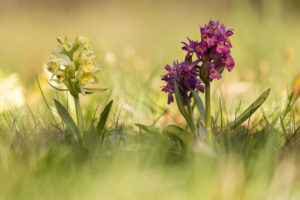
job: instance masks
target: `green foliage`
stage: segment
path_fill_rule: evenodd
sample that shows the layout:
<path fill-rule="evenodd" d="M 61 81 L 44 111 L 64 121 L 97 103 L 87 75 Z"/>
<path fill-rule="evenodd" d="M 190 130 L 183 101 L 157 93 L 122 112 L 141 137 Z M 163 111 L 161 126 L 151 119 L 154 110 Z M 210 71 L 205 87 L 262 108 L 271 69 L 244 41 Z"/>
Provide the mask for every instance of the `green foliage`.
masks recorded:
<path fill-rule="evenodd" d="M 198 110 L 201 115 L 202 118 L 204 122 L 204 125 L 206 121 L 205 110 L 203 103 L 200 97 L 196 91 L 192 90 L 191 91 L 193 95 L 194 99 L 194 100 L 197 106 Z"/>
<path fill-rule="evenodd" d="M 98 137 L 103 137 L 104 133 L 104 129 L 109 115 L 113 102 L 113 100 L 111 100 L 106 106 L 100 116 L 99 123 L 98 121 L 97 127 L 98 133 Z"/>
<path fill-rule="evenodd" d="M 251 117 L 251 116 L 265 101 L 268 97 L 270 92 L 270 88 L 263 93 L 261 95 L 257 100 L 253 103 L 240 115 L 236 118 L 234 122 L 233 122 L 226 127 L 229 129 L 234 129 L 241 125 L 244 122 Z"/>
<path fill-rule="evenodd" d="M 157 129 L 151 126 L 147 126 L 142 124 L 136 123 L 136 126 L 143 130 L 151 135 L 159 135 L 160 133 Z"/>
<path fill-rule="evenodd" d="M 185 119 L 187 123 L 187 124 L 191 130 L 193 134 L 195 134 L 195 130 L 196 130 L 195 126 L 191 118 L 188 114 L 185 108 L 184 107 L 181 97 L 181 96 L 176 79 L 174 79 L 174 83 L 175 95 L 177 105 L 180 112 Z"/>
<path fill-rule="evenodd" d="M 214 130 L 215 141 L 213 146 L 216 157 L 206 153 L 194 143 L 194 139 L 184 128 L 173 124 L 158 128 L 141 124 L 136 124 L 139 130 L 130 135 L 134 129 L 118 125 L 118 119 L 109 127 L 107 123 L 112 105 L 112 100 L 104 108 L 96 125 L 85 131 L 85 146 L 73 142 L 68 132 L 52 125 L 48 121 L 40 122 L 37 118 L 35 124 L 33 118 L 16 118 L 18 111 L 3 113 L 0 118 L 1 129 L 0 136 L 0 174 L 1 180 L 6 180 L 1 189 L 1 199 L 41 199 L 65 199 L 84 198 L 91 199 L 100 198 L 121 199 L 128 195 L 137 195 L 144 199 L 154 199 L 153 192 L 162 189 L 157 198 L 163 200 L 164 193 L 169 198 L 179 196 L 183 199 L 191 199 L 208 198 L 212 195 L 216 198 L 221 199 L 230 194 L 220 189 L 220 185 L 232 187 L 230 199 L 264 198 L 269 195 L 269 187 L 275 184 L 275 179 L 286 177 L 276 175 L 283 165 L 288 169 L 300 163 L 294 163 L 293 155 L 298 152 L 299 142 L 299 128 L 295 130 L 290 129 L 287 122 L 292 111 L 290 110 L 281 124 L 272 124 L 276 116 L 266 116 L 257 128 L 240 126 L 236 129 Z M 68 125 L 70 117 L 65 108 L 55 99 L 57 110 L 66 125 Z M 119 188 L 124 188 L 126 192 L 118 189 L 118 193 L 113 192 L 113 188 L 107 187 L 108 182 Z M 297 177 L 289 188 L 299 189 Z M 102 139 L 95 133 L 99 133 L 99 123 L 103 128 Z M 34 134 L 28 137 L 29 127 L 34 127 Z M 286 139 L 282 130 L 282 126 L 289 137 Z M 169 188 L 177 185 L 180 191 Z M 13 170 L 14 176 L 7 177 Z M 93 119 L 87 123 L 93 124 Z M 147 187 L 137 182 L 143 182 Z M 217 123 L 212 125 L 217 128 Z M 25 130 L 21 124 L 25 124 Z M 291 164 L 286 164 L 287 160 Z"/>
<path fill-rule="evenodd" d="M 55 99 L 54 100 L 54 101 L 57 111 L 61 118 L 67 126 L 71 129 L 75 140 L 77 141 L 79 138 L 79 130 L 74 121 L 68 112 L 65 108 L 60 102 Z"/>
<path fill-rule="evenodd" d="M 83 88 L 85 89 L 85 93 L 88 94 L 92 94 L 96 92 L 103 92 L 107 91 L 107 88 Z"/>

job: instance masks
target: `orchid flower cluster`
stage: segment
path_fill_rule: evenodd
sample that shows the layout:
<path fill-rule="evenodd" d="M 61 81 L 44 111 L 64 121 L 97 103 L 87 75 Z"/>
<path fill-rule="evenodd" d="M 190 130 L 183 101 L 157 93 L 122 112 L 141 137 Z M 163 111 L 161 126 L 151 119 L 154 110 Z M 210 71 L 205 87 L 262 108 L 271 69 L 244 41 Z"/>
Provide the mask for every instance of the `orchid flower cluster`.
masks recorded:
<path fill-rule="evenodd" d="M 58 44 L 55 48 L 47 64 L 47 70 L 51 73 L 51 77 L 50 81 L 52 81 L 58 84 L 63 83 L 70 91 L 73 96 L 79 93 L 85 94 L 86 92 L 84 88 L 86 84 L 93 84 L 97 82 L 96 74 L 100 69 L 95 62 L 95 55 L 88 38 L 82 36 L 78 36 L 75 40 L 69 42 L 67 38 L 57 38 Z"/>
<path fill-rule="evenodd" d="M 226 30 L 224 24 L 220 24 L 219 21 L 214 21 L 210 20 L 208 24 L 205 24 L 202 28 L 200 25 L 201 39 L 200 41 L 194 41 L 188 38 L 188 43 L 182 42 L 183 44 L 182 50 L 187 52 L 183 62 L 174 61 L 173 66 L 168 65 L 164 66 L 168 73 L 162 76 L 162 80 L 166 82 L 166 86 L 163 86 L 162 91 L 168 93 L 168 105 L 174 101 L 174 93 L 176 97 L 180 96 L 181 102 L 177 102 L 179 109 L 182 114 L 186 119 L 194 135 L 196 135 L 194 126 L 192 123 L 193 119 L 191 106 L 190 103 L 191 99 L 197 91 L 204 93 L 205 91 L 205 125 L 208 143 L 211 143 L 212 138 L 211 133 L 210 89 L 210 83 L 215 79 L 221 79 L 223 75 L 221 75 L 225 68 L 230 72 L 233 68 L 235 64 L 231 54 L 231 50 L 232 46 L 229 37 L 233 35 L 233 29 Z M 182 106 L 183 106 L 187 106 L 188 114 Z M 176 88 L 178 88 L 178 92 L 176 92 Z M 182 105 L 179 105 L 182 101 Z"/>
<path fill-rule="evenodd" d="M 186 103 L 186 100 L 190 100 L 192 96 L 189 90 L 196 90 L 203 93 L 205 89 L 204 84 L 212 81 L 215 79 L 221 79 L 223 70 L 226 67 L 229 72 L 234 68 L 234 62 L 230 50 L 232 46 L 229 37 L 234 34 L 232 29 L 226 30 L 224 24 L 220 24 L 219 21 L 212 21 L 200 28 L 201 36 L 201 42 L 195 41 L 188 38 L 189 43 L 181 42 L 185 45 L 181 48 L 187 53 L 183 62 L 174 61 L 173 67 L 166 65 L 165 69 L 169 72 L 161 78 L 167 83 L 163 88 L 162 91 L 168 93 L 168 104 L 174 101 L 173 95 L 174 93 L 174 80 L 175 78 L 179 87 L 183 102 Z"/>

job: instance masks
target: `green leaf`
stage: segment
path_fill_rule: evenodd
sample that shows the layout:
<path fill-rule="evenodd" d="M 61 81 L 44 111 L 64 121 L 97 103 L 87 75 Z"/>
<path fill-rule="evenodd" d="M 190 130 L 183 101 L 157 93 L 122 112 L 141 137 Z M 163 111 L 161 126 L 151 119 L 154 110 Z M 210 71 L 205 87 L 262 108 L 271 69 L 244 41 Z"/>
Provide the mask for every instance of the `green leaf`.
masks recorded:
<path fill-rule="evenodd" d="M 79 130 L 72 118 L 68 112 L 60 102 L 55 99 L 54 100 L 54 101 L 57 111 L 61 118 L 65 123 L 72 131 L 74 137 L 76 141 L 78 140 L 79 132 Z"/>
<path fill-rule="evenodd" d="M 160 135 L 161 133 L 155 128 L 151 126 L 147 126 L 139 123 L 134 124 L 138 127 L 151 135 L 155 135 L 156 134 Z"/>
<path fill-rule="evenodd" d="M 204 123 L 206 123 L 206 119 L 205 110 L 203 103 L 200 97 L 196 91 L 192 90 L 191 91 L 192 93 L 196 104 L 199 111 L 204 121 Z"/>
<path fill-rule="evenodd" d="M 182 132 L 186 131 L 182 128 L 176 125 L 171 124 L 169 125 L 168 125 L 164 127 L 164 131 L 171 132 L 178 132 L 176 133 L 180 132 Z"/>
<path fill-rule="evenodd" d="M 179 155 L 177 154 L 182 154 L 180 153 L 173 148 L 177 146 L 177 143 L 181 149 L 184 145 L 183 141 L 175 137 L 170 137 L 170 135 L 166 134 L 164 134 L 158 129 L 153 126 L 149 126 L 137 123 L 135 125 L 139 128 L 142 134 L 140 134 L 140 137 L 143 141 L 145 138 L 145 142 L 142 142 L 142 144 L 145 148 L 145 145 L 149 145 L 150 148 L 159 149 L 160 149 L 169 153 Z M 149 134 L 150 135 L 146 135 L 146 134 Z M 144 132 L 146 133 L 145 135 Z"/>
<path fill-rule="evenodd" d="M 158 140 L 157 141 L 159 145 L 163 145 L 165 148 L 165 145 L 170 145 L 170 141 L 168 137 L 160 132 L 158 129 L 153 126 L 149 126 L 138 123 L 134 124 L 139 128 L 144 131 L 150 135 L 154 138 Z"/>
<path fill-rule="evenodd" d="M 176 125 L 166 125 L 168 126 L 164 127 L 163 132 L 165 134 L 172 138 L 180 139 L 181 140 L 186 143 L 187 143 L 190 135 L 185 133 L 187 132 L 186 131 L 180 127 Z"/>
<path fill-rule="evenodd" d="M 270 89 L 268 89 L 253 103 L 239 116 L 235 119 L 235 121 L 229 124 L 226 128 L 227 129 L 234 129 L 236 128 L 244 122 L 260 107 L 265 101 L 268 97 L 270 92 Z"/>
<path fill-rule="evenodd" d="M 184 153 L 187 151 L 188 145 L 190 142 L 192 138 L 193 137 L 189 134 L 186 134 L 186 130 L 185 130 L 178 126 L 174 125 L 169 125 L 165 127 L 164 126 L 163 132 L 172 142 L 171 148 L 176 152 L 179 153 Z"/>
<path fill-rule="evenodd" d="M 84 89 L 89 91 L 92 92 L 103 92 L 107 91 L 107 88 L 84 88 Z"/>
<path fill-rule="evenodd" d="M 195 130 L 195 127 L 192 120 L 188 114 L 186 110 L 183 105 L 180 93 L 176 80 L 174 79 L 175 96 L 177 105 L 180 112 L 185 119 L 189 127 L 192 131 L 194 134 Z"/>
<path fill-rule="evenodd" d="M 198 133 L 201 140 L 205 140 L 206 138 L 206 132 L 204 128 L 203 127 L 199 121 L 198 126 Z"/>
<path fill-rule="evenodd" d="M 84 88 L 86 94 L 92 94 L 96 92 L 104 92 L 108 90 L 107 88 Z"/>
<path fill-rule="evenodd" d="M 109 115 L 113 102 L 113 100 L 111 100 L 106 106 L 102 112 L 100 116 L 100 118 L 98 123 L 97 125 L 98 135 L 100 138 L 103 134 L 104 129 Z"/>
<path fill-rule="evenodd" d="M 70 91 L 67 89 L 62 89 L 57 87 L 53 85 L 49 82 L 47 83 L 53 88 L 59 91 Z"/>

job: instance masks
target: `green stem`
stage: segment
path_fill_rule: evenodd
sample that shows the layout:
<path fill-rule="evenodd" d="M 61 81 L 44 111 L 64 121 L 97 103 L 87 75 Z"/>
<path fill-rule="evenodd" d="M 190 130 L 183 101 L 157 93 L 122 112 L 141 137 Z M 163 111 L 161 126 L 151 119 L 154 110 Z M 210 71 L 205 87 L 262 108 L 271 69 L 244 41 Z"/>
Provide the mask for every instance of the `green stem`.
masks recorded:
<path fill-rule="evenodd" d="M 83 139 L 83 132 L 84 126 L 83 122 L 82 109 L 81 111 L 79 96 L 74 96 L 75 105 L 76 113 L 77 120 L 77 124 L 79 131 L 80 136 L 79 136 L 82 141 Z"/>
<path fill-rule="evenodd" d="M 210 90 L 210 83 L 208 82 L 205 86 L 205 102 L 206 118 L 206 128 L 207 138 L 207 142 L 210 146 L 212 144 L 212 140 L 211 123 L 211 113 Z"/>
<path fill-rule="evenodd" d="M 193 122 L 194 122 L 193 115 L 193 111 L 190 103 L 188 99 L 186 97 L 187 106 L 187 110 L 190 117 L 192 121 Z M 192 130 L 192 133 L 195 138 L 196 138 L 196 137 L 197 133 L 196 135 L 195 130 Z"/>

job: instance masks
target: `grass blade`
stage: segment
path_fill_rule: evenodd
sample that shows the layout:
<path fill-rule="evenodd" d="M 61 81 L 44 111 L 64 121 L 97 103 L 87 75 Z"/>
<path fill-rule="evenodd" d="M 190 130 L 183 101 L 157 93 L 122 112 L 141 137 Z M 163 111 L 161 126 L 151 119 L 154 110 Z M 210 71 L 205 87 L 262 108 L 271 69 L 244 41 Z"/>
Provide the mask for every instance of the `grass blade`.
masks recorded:
<path fill-rule="evenodd" d="M 248 119 L 265 101 L 268 97 L 270 92 L 270 89 L 268 89 L 253 103 L 239 116 L 234 120 L 236 121 L 231 123 L 225 128 L 228 129 L 234 129 L 236 128 Z"/>
<path fill-rule="evenodd" d="M 37 75 L 35 75 L 38 85 L 39 88 L 44 100 L 51 115 L 57 127 L 58 127 L 58 124 L 54 116 L 48 103 L 44 94 L 40 85 L 39 79 L 38 79 Z"/>
<path fill-rule="evenodd" d="M 31 115 L 35 125 L 36 128 L 37 126 L 37 124 L 36 119 L 31 109 L 27 103 L 26 106 L 28 108 L 29 112 Z"/>
<path fill-rule="evenodd" d="M 288 136 L 286 130 L 284 126 L 283 120 L 280 116 L 280 122 L 283 133 L 286 140 L 287 140 Z"/>

